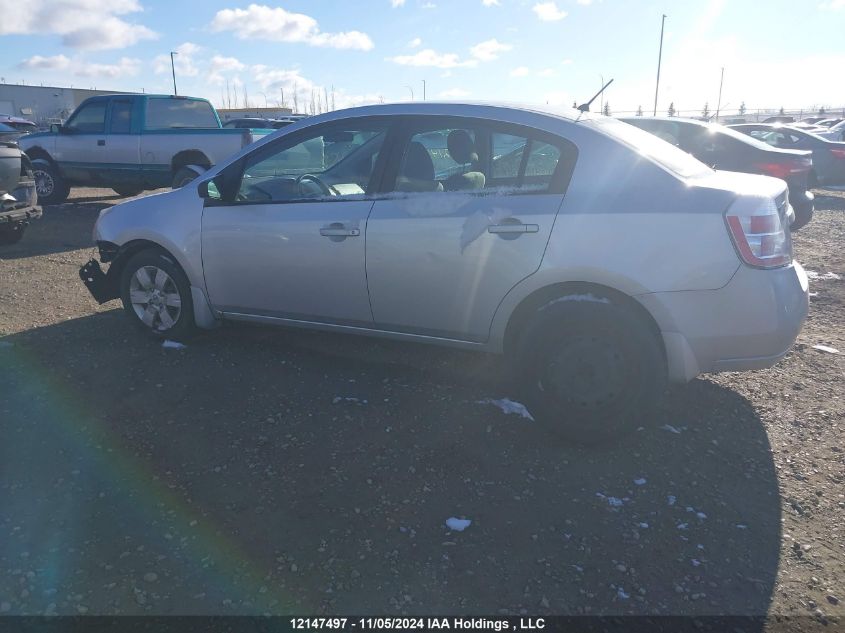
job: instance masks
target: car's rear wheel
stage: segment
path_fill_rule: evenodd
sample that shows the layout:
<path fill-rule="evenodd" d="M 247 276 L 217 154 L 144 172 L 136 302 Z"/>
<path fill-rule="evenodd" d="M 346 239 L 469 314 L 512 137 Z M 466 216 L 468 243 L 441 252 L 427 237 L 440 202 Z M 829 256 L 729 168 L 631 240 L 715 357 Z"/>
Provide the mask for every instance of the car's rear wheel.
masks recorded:
<path fill-rule="evenodd" d="M 657 336 L 644 318 L 623 306 L 616 305 L 606 298 L 589 295 L 572 295 L 549 303 L 540 308 L 519 339 L 517 361 L 523 387 L 523 397 L 536 420 L 554 433 L 579 442 L 589 444 L 611 440 L 632 431 L 653 412 L 665 388 L 666 369 L 663 351 Z"/>
<path fill-rule="evenodd" d="M 70 188 L 60 174 L 54 164 L 47 160 L 42 159 L 32 161 L 33 174 L 35 179 L 37 196 L 40 203 L 49 205 L 60 204 L 66 200 L 70 192 Z"/>
<path fill-rule="evenodd" d="M 141 187 L 126 185 L 122 186 L 113 187 L 113 189 L 116 193 L 122 197 L 130 197 L 138 195 L 145 190 Z"/>
<path fill-rule="evenodd" d="M 188 337 L 195 328 L 190 286 L 187 277 L 170 255 L 158 249 L 146 249 L 132 256 L 122 271 L 120 286 L 122 303 L 126 313 L 139 327 L 157 337 L 178 340 Z"/>

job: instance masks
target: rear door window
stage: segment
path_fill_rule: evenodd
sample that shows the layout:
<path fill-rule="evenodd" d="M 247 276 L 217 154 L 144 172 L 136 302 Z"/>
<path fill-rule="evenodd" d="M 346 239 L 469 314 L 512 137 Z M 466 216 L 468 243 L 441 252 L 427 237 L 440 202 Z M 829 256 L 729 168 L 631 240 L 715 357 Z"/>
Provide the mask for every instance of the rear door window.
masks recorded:
<path fill-rule="evenodd" d="M 394 189 L 400 192 L 433 192 L 456 191 L 482 193 L 506 193 L 510 194 L 559 192 L 565 185 L 561 184 L 560 172 L 573 167 L 577 151 L 572 144 L 546 133 L 517 126 L 465 119 L 454 119 L 445 124 L 440 117 L 418 117 L 408 124 Z M 566 165 L 562 165 L 564 152 L 567 156 Z"/>

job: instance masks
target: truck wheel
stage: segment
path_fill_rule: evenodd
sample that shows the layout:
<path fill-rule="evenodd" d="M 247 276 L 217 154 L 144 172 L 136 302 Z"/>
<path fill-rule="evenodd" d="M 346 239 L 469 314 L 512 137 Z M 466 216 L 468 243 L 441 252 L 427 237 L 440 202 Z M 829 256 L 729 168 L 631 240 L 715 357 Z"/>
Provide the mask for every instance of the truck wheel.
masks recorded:
<path fill-rule="evenodd" d="M 188 337 L 195 328 L 193 308 L 189 281 L 182 270 L 169 254 L 157 249 L 146 249 L 132 256 L 122 271 L 120 283 L 120 292 L 124 310 L 133 322 L 142 329 L 156 337 L 178 340 Z"/>
<path fill-rule="evenodd" d="M 33 172 L 36 184 L 36 190 L 39 202 L 49 205 L 62 204 L 67 198 L 70 192 L 70 188 L 59 173 L 54 164 L 44 159 L 39 159 L 32 161 Z"/>
<path fill-rule="evenodd" d="M 172 185 L 172 189 L 177 189 L 181 188 L 196 178 L 199 175 L 194 171 L 186 167 L 181 167 L 174 175 Z"/>
<path fill-rule="evenodd" d="M 521 336 L 516 353 L 517 368 L 523 384 L 523 395 L 529 410 L 538 422 L 553 433 L 584 444 L 593 444 L 621 437 L 635 429 L 640 422 L 652 413 L 665 389 L 666 367 L 659 339 L 644 320 L 624 307 L 611 303 L 609 299 L 578 294 L 568 301 L 565 296 L 540 308 Z"/>
<path fill-rule="evenodd" d="M 21 223 L 17 223 L 13 224 L 8 224 L 0 226 L 0 245 L 9 245 L 18 243 L 22 238 L 25 231 L 26 225 Z"/>
<path fill-rule="evenodd" d="M 119 196 L 124 197 L 130 197 L 138 195 L 145 190 L 143 188 L 127 185 L 125 186 L 113 187 L 113 189 Z"/>

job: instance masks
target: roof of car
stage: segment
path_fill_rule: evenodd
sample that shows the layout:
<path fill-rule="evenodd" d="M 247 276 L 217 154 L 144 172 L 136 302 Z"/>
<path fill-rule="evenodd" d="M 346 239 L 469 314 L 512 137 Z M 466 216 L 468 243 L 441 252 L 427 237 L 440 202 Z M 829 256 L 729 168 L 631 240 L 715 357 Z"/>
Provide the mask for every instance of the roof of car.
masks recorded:
<path fill-rule="evenodd" d="M 571 121 L 595 118 L 596 114 L 584 113 L 572 108 L 543 105 L 497 102 L 416 101 L 379 104 L 359 106 L 334 111 L 317 116 L 324 120 L 357 116 L 365 116 L 413 114 L 454 113 L 454 110 L 469 110 L 478 109 L 477 116 L 484 116 L 482 110 L 501 109 L 517 112 L 525 112 L 543 114 L 565 119 Z M 471 112 L 461 114 L 471 115 Z"/>

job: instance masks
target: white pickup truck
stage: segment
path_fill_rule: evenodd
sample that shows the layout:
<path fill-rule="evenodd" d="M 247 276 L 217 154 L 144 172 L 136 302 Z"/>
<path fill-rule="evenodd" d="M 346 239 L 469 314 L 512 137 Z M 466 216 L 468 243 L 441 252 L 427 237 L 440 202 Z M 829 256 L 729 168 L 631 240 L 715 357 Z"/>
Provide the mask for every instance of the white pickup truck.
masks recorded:
<path fill-rule="evenodd" d="M 66 199 L 72 186 L 109 187 L 124 196 L 135 195 L 145 190 L 169 186 L 179 188 L 218 162 L 235 153 L 258 138 L 274 130 L 224 129 L 213 106 L 205 99 L 178 96 L 114 94 L 89 98 L 80 104 L 64 125 L 52 125 L 49 132 L 30 134 L 19 139 L 19 144 L 32 161 L 39 199 L 43 204 L 59 204 Z"/>

